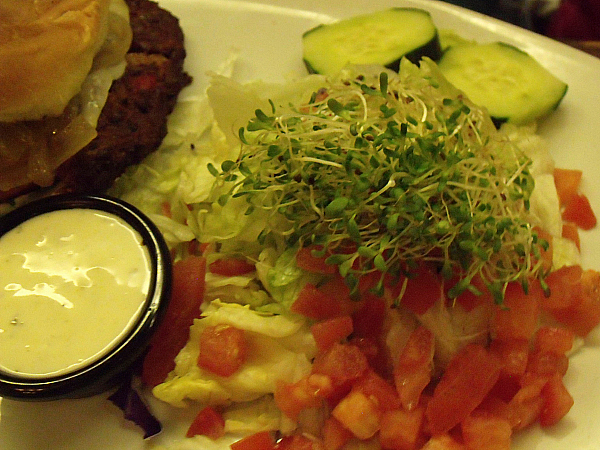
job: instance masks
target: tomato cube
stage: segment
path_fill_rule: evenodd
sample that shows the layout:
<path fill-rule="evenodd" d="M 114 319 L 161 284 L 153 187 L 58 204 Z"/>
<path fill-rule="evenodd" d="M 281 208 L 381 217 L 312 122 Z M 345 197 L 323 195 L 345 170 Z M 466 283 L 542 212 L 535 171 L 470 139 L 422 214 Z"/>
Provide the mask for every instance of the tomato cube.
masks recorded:
<path fill-rule="evenodd" d="M 338 343 L 349 336 L 353 331 L 353 319 L 349 316 L 341 316 L 322 321 L 315 324 L 311 327 L 311 332 L 315 340 L 317 347 L 320 351 L 325 351 L 330 349 L 334 343 Z"/>
<path fill-rule="evenodd" d="M 528 294 L 524 293 L 520 283 L 514 282 L 507 286 L 505 294 L 504 303 L 496 309 L 494 317 L 492 321 L 492 331 L 495 338 L 499 340 L 516 339 L 522 339 L 529 340 L 532 336 L 537 328 L 540 310 L 539 304 L 543 297 L 543 291 L 538 283 L 530 283 Z"/>
<path fill-rule="evenodd" d="M 200 307 L 204 299 L 206 264 L 206 260 L 202 257 L 191 256 L 177 262 L 173 266 L 172 294 L 164 318 L 153 337 L 143 362 L 142 371 L 142 380 L 148 386 L 153 387 L 163 382 L 167 376 L 175 367 L 174 359 L 186 343 L 189 337 L 189 328 L 195 319 L 200 317 Z"/>
<path fill-rule="evenodd" d="M 555 375 L 546 383 L 541 392 L 543 400 L 543 405 L 540 414 L 540 425 L 544 427 L 552 426 L 560 421 L 569 411 L 574 404 L 574 400 L 567 390 L 562 381 L 562 377 Z"/>
<path fill-rule="evenodd" d="M 296 419 L 302 410 L 306 408 L 317 407 L 321 405 L 323 400 L 329 396 L 333 391 L 332 383 L 330 378 L 324 375 L 318 374 L 312 374 L 294 383 L 277 382 L 274 397 L 276 403 L 279 409 L 289 418 Z"/>
<path fill-rule="evenodd" d="M 569 352 L 572 349 L 574 341 L 574 332 L 568 329 L 561 327 L 556 327 L 544 326 L 537 331 L 534 342 L 534 350 L 540 352 L 552 352 L 562 354 Z"/>
<path fill-rule="evenodd" d="M 342 307 L 337 298 L 328 295 L 322 292 L 313 284 L 307 283 L 300 291 L 297 298 L 291 306 L 290 310 L 296 313 L 312 319 L 319 320 L 327 319 L 343 315 Z"/>
<path fill-rule="evenodd" d="M 396 388 L 403 406 L 405 409 L 410 410 L 416 407 L 418 403 L 422 392 L 431 380 L 431 374 L 433 366 L 433 357 L 435 345 L 435 340 L 433 335 L 427 328 L 420 327 L 412 332 L 401 354 L 398 362 L 394 370 L 394 379 Z"/>
<path fill-rule="evenodd" d="M 481 413 L 468 416 L 462 421 L 461 426 L 463 440 L 468 450 L 510 450 L 512 430 L 508 421 L 504 419 L 496 417 L 490 414 Z"/>
<path fill-rule="evenodd" d="M 336 343 L 326 352 L 317 356 L 313 364 L 312 372 L 329 376 L 335 383 L 340 384 L 349 381 L 356 380 L 364 374 L 368 368 L 368 362 L 366 357 L 357 346 L 353 345 L 343 344 Z"/>
<path fill-rule="evenodd" d="M 420 450 L 464 450 L 467 448 L 461 443 L 460 443 L 448 434 L 443 434 L 431 437 L 425 444 Z"/>
<path fill-rule="evenodd" d="M 387 411 L 401 408 L 401 403 L 394 386 L 389 383 L 384 379 L 371 370 L 368 370 L 365 375 L 358 379 L 354 384 L 352 389 L 360 391 L 368 397 L 376 402 L 377 406 L 383 411 Z"/>
<path fill-rule="evenodd" d="M 401 409 L 388 411 L 383 414 L 381 418 L 379 438 L 382 449 L 405 450 L 411 450 L 416 448 L 419 441 L 422 438 L 421 434 L 424 418 L 424 408 L 421 407 L 408 411 Z"/>
<path fill-rule="evenodd" d="M 338 266 L 331 264 L 327 264 L 325 261 L 328 255 L 320 256 L 314 254 L 313 252 L 317 252 L 321 251 L 321 248 L 317 246 L 310 246 L 299 249 L 296 255 L 296 262 L 297 266 L 304 270 L 312 273 L 325 274 L 336 274 L 338 271 Z"/>
<path fill-rule="evenodd" d="M 580 229 L 589 230 L 595 227 L 597 223 L 597 221 L 588 198 L 582 194 L 576 194 L 566 206 L 566 207 L 562 214 L 562 219 L 567 222 L 574 222 Z"/>
<path fill-rule="evenodd" d="M 303 435 L 296 434 L 291 436 L 287 436 L 283 438 L 276 444 L 275 449 L 278 450 L 323 450 L 322 446 L 318 441 L 314 441 Z"/>
<path fill-rule="evenodd" d="M 577 265 L 564 266 L 551 273 L 546 277 L 545 281 L 550 290 L 550 296 L 542 300 L 541 305 L 543 309 L 554 314 L 572 308 L 577 301 L 578 288 L 583 272 L 582 266 Z"/>
<path fill-rule="evenodd" d="M 208 406 L 199 411 L 199 412 L 188 429 L 185 437 L 192 437 L 196 435 L 203 435 L 215 440 L 225 435 L 225 422 L 221 414 L 212 407 Z"/>
<path fill-rule="evenodd" d="M 519 430 L 525 428 L 538 420 L 544 401 L 541 396 L 541 392 L 548 378 L 527 372 L 521 379 L 522 386 L 513 397 L 508 404 L 509 410 L 508 419 L 513 430 Z"/>
<path fill-rule="evenodd" d="M 216 260 L 209 265 L 209 271 L 214 274 L 228 277 L 239 276 L 253 272 L 255 268 L 254 264 L 242 259 L 234 258 L 222 258 Z"/>
<path fill-rule="evenodd" d="M 336 418 L 342 425 L 353 433 L 353 435 L 360 439 L 369 439 L 379 430 L 380 426 L 381 411 L 374 401 L 358 390 L 353 390 L 339 402 L 332 412 L 332 416 Z"/>
<path fill-rule="evenodd" d="M 432 435 L 444 434 L 464 420 L 484 399 L 495 385 L 500 375 L 501 363 L 497 357 L 482 346 L 477 344 L 469 344 L 453 357 L 434 391 L 433 396 L 427 405 L 426 414 Z"/>
<path fill-rule="evenodd" d="M 563 206 L 567 206 L 578 193 L 582 177 L 582 170 L 577 170 L 554 168 L 554 181 L 559 199 L 560 205 Z"/>
<path fill-rule="evenodd" d="M 442 298 L 442 287 L 440 279 L 430 268 L 423 266 L 413 277 L 406 279 L 406 288 L 400 300 L 401 304 L 416 314 L 421 315 L 428 311 L 436 302 Z"/>
<path fill-rule="evenodd" d="M 275 450 L 275 446 L 273 438 L 270 432 L 266 431 L 262 431 L 248 436 L 241 439 L 231 444 L 230 447 L 231 450 Z"/>
<path fill-rule="evenodd" d="M 524 374 L 527 367 L 529 351 L 529 341 L 525 339 L 518 339 L 498 340 L 491 341 L 490 350 L 498 355 L 501 361 L 502 367 L 502 375 L 509 377 L 516 377 Z"/>
<path fill-rule="evenodd" d="M 334 417 L 331 416 L 326 419 L 323 430 L 323 444 L 326 450 L 338 450 L 344 446 L 353 436 L 352 432 L 347 429 Z"/>
<path fill-rule="evenodd" d="M 575 243 L 578 250 L 580 250 L 580 240 L 579 231 L 577 225 L 573 223 L 569 222 L 564 222 L 562 229 L 562 237 L 570 240 Z"/>
<path fill-rule="evenodd" d="M 229 325 L 217 325 L 206 327 L 202 332 L 200 336 L 200 351 L 197 362 L 198 366 L 215 374 L 224 377 L 228 377 L 237 372 L 246 361 L 248 348 L 244 330 L 239 329 Z"/>
<path fill-rule="evenodd" d="M 551 296 L 542 303 L 542 307 L 553 315 L 556 319 L 578 335 L 585 336 L 600 323 L 600 273 L 592 270 L 583 271 L 579 265 L 563 267 L 552 273 L 545 279 L 551 291 Z"/>
<path fill-rule="evenodd" d="M 362 295 L 363 301 L 361 307 L 352 316 L 354 332 L 357 336 L 364 337 L 371 337 L 378 338 L 380 337 L 386 315 L 385 316 L 387 307 L 385 300 L 372 294 L 366 293 Z"/>

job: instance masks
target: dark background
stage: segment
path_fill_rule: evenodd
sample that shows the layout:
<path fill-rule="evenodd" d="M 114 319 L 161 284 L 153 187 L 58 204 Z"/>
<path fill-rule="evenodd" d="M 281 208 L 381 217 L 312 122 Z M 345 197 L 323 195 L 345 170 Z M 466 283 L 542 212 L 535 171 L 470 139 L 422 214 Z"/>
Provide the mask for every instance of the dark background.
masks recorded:
<path fill-rule="evenodd" d="M 594 55 L 600 57 L 600 0 L 445 0 L 446 2 L 461 6 L 502 20 L 564 42 Z"/>

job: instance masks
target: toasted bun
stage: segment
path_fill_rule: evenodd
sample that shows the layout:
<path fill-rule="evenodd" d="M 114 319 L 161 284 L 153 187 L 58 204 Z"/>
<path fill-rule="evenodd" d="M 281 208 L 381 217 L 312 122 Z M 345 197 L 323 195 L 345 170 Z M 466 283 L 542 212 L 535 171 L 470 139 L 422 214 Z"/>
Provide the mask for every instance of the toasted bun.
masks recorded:
<path fill-rule="evenodd" d="M 0 121 L 11 122 L 22 120 L 36 120 L 46 116 L 56 116 L 62 113 L 70 99 L 79 92 L 81 86 L 91 69 L 95 55 L 106 39 L 108 28 L 108 15 L 110 0 L 3 0 L 0 6 L 1 25 L 0 30 Z"/>

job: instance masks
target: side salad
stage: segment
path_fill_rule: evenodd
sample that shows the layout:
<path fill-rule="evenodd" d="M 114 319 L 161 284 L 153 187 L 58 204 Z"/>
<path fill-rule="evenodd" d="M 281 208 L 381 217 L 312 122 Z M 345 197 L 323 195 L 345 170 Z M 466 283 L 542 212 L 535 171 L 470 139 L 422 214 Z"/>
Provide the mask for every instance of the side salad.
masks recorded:
<path fill-rule="evenodd" d="M 397 73 L 378 65 L 348 66 L 332 75 L 312 75 L 283 85 L 241 84 L 216 74 L 208 90 L 209 109 L 192 102 L 179 105 L 163 148 L 117 182 L 111 192 L 140 207 L 158 224 L 171 246 L 174 260 L 174 293 L 167 316 L 144 361 L 142 380 L 160 402 L 197 411 L 184 439 L 197 440 L 199 447 L 232 435 L 246 436 L 230 445 L 232 449 L 339 449 L 344 448 L 425 449 L 461 449 L 510 448 L 512 434 L 535 423 L 549 427 L 565 417 L 574 402 L 563 382 L 570 354 L 600 321 L 600 273 L 580 267 L 577 229 L 594 227 L 596 218 L 579 188 L 582 172 L 556 169 L 532 123 L 519 126 L 509 121 L 499 129 L 486 108 L 476 105 L 445 79 L 436 63 L 425 57 L 418 66 L 403 58 Z M 214 118 L 203 125 L 185 123 L 201 116 Z"/>

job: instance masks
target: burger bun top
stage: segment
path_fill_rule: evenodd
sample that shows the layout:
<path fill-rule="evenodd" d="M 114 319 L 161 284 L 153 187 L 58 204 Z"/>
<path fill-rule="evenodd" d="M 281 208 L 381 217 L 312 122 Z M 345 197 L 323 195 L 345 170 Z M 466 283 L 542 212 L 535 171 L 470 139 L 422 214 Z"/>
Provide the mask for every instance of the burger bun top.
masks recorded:
<path fill-rule="evenodd" d="M 1 0 L 0 5 L 0 122 L 11 122 L 40 119 L 44 117 L 60 115 L 68 103 L 78 92 L 91 69 L 96 55 L 105 42 L 109 28 L 109 7 L 112 0 Z"/>

